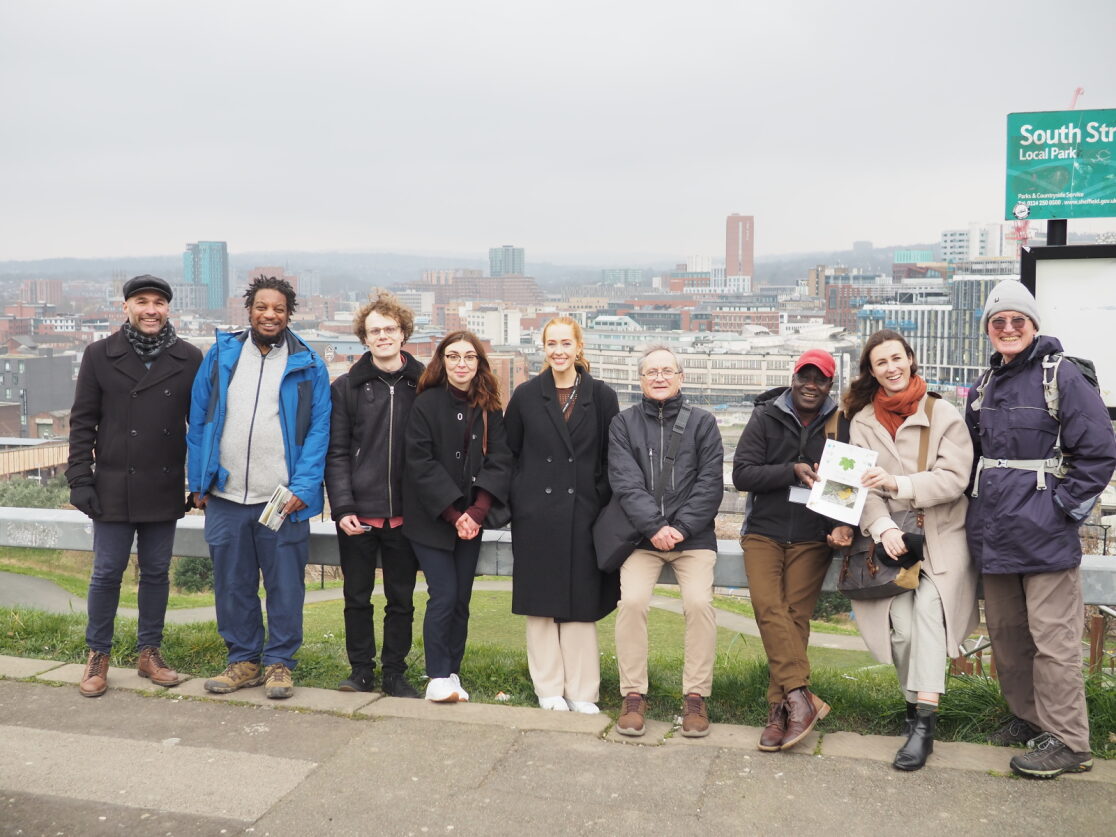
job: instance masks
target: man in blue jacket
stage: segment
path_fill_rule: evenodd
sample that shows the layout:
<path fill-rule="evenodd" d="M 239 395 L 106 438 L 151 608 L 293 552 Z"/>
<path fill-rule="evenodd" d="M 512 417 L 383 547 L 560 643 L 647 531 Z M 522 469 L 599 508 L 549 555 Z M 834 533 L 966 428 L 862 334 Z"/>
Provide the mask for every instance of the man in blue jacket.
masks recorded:
<path fill-rule="evenodd" d="M 1082 553 L 1078 530 L 1116 469 L 1116 442 L 1105 404 L 1072 361 L 1057 358 L 1063 349 L 1057 338 L 1039 334 L 1040 320 L 1035 299 L 1018 280 L 1005 280 L 991 290 L 981 322 L 994 350 L 989 368 L 970 391 L 965 418 L 974 441 L 976 473 L 966 523 L 970 552 L 982 575 L 986 619 L 1002 692 L 1015 717 L 991 739 L 1001 745 L 1026 743 L 1030 751 L 1011 759 L 1012 771 L 1031 778 L 1048 778 L 1091 770 L 1092 760 L 1081 660 L 1081 644 L 1084 616 L 1079 569 Z"/>
<path fill-rule="evenodd" d="M 265 682 L 268 698 L 288 698 L 293 692 L 292 670 L 301 644 L 305 568 L 309 553 L 309 519 L 323 511 L 323 471 L 329 438 L 331 400 L 328 374 L 321 358 L 287 326 L 296 305 L 296 292 L 286 280 L 261 276 L 252 281 L 244 296 L 251 327 L 246 331 L 218 334 L 193 383 L 188 441 L 189 485 L 196 506 L 206 510 L 205 535 L 214 564 L 214 584 L 218 629 L 228 648 L 228 667 L 204 685 L 209 692 L 226 693 Z M 278 486 L 286 487 L 292 495 L 283 508 L 283 521 L 276 532 L 257 521 Z M 262 572 L 269 616 L 266 644 L 257 583 Z"/>

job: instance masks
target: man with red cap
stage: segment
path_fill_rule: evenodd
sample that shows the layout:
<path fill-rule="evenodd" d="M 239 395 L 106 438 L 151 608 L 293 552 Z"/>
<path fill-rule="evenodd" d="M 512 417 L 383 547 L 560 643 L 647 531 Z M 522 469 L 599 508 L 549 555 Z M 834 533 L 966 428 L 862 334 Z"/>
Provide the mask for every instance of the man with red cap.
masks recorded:
<path fill-rule="evenodd" d="M 802 354 L 795 364 L 790 386 L 773 389 L 757 397 L 753 414 L 742 434 L 734 455 L 733 480 L 736 489 L 748 492 L 741 542 L 754 611 L 769 664 L 768 723 L 761 736 L 759 750 L 770 752 L 789 749 L 805 738 L 830 707 L 809 690 L 810 668 L 807 655 L 810 622 L 835 546 L 851 544 L 853 529 L 815 513 L 804 505 L 827 437 L 848 441 L 848 426 L 830 395 L 836 364 L 830 353 L 814 348 Z"/>

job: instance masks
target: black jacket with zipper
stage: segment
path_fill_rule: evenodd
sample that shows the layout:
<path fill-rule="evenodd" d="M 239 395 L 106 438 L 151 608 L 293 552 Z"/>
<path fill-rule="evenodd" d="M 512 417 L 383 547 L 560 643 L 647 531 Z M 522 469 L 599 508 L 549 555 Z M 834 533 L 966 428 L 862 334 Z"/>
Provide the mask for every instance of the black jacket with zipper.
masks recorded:
<path fill-rule="evenodd" d="M 683 402 L 683 395 L 678 395 L 661 402 L 644 397 L 640 403 L 619 413 L 611 422 L 608 461 L 609 480 L 612 490 L 632 524 L 646 538 L 639 548 L 654 549 L 648 540 L 664 526 L 671 525 L 686 537 L 674 550 L 717 549 L 714 521 L 723 497 L 723 444 L 714 416 L 705 410 L 694 408 L 679 446 L 674 469 L 664 492 L 661 505 L 656 503 L 655 489 L 662 468 L 664 455 L 670 444 L 673 426 Z"/>
<path fill-rule="evenodd" d="M 765 392 L 756 399 L 754 411 L 739 440 L 733 460 L 733 484 L 739 490 L 749 492 L 741 534 L 761 535 L 781 543 L 824 542 L 828 533 L 839 524 L 789 499 L 789 489 L 799 483 L 794 473 L 794 464 L 804 462 L 813 465 L 819 461 L 825 442 L 825 423 L 838 406 L 828 397 L 817 417 L 804 429 L 787 402 L 789 387 L 780 387 Z M 848 421 L 842 417 L 838 423 L 837 440 L 848 443 Z"/>
<path fill-rule="evenodd" d="M 348 371 L 331 384 L 332 407 L 330 440 L 326 461 L 325 477 L 332 517 L 335 521 L 349 514 L 374 518 L 389 518 L 403 514 L 402 488 L 404 457 L 404 435 L 424 365 L 406 352 L 401 352 L 405 362 L 401 370 L 391 373 L 383 372 L 372 363 L 371 354 L 366 351 Z"/>

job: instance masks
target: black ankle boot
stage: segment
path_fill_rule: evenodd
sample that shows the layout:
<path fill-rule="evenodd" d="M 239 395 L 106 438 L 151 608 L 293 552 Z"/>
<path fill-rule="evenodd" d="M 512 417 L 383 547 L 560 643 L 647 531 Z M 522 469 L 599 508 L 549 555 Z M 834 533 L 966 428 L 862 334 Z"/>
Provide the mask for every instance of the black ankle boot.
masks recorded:
<path fill-rule="evenodd" d="M 905 719 L 903 733 L 904 736 L 909 738 L 912 731 L 916 716 L 917 703 L 906 702 L 906 706 Z"/>
<path fill-rule="evenodd" d="M 918 705 L 911 727 L 911 731 L 906 743 L 897 753 L 892 765 L 897 769 L 907 771 L 918 770 L 924 766 L 928 757 L 933 752 L 933 743 L 937 717 L 937 709 L 924 705 Z"/>

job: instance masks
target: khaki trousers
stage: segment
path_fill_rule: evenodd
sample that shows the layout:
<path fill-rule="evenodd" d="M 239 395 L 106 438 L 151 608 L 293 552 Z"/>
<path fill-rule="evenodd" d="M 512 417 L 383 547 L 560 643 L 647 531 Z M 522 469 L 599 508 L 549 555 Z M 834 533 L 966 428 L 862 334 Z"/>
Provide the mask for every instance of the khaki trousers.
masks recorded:
<path fill-rule="evenodd" d="M 930 576 L 922 571 L 917 589 L 906 592 L 894 597 L 890 606 L 891 648 L 900 686 L 908 703 L 917 703 L 917 692 L 945 693 L 946 688 L 946 661 L 947 657 L 945 620 L 941 596 Z"/>
<path fill-rule="evenodd" d="M 1051 573 L 982 575 L 986 619 L 1001 690 L 1012 713 L 1044 731 L 1054 734 L 1071 750 L 1081 753 L 1090 752 L 1089 728 L 1082 669 L 1083 601 L 1078 568 Z"/>
<path fill-rule="evenodd" d="M 647 616 L 652 595 L 664 563 L 670 563 L 678 579 L 683 603 L 685 626 L 683 685 L 683 694 L 696 693 L 704 697 L 710 696 L 716 645 L 716 617 L 712 602 L 714 571 L 716 551 L 703 549 L 668 552 L 636 549 L 621 567 L 621 594 L 616 621 L 616 648 L 621 694 L 648 693 L 648 661 Z"/>
<path fill-rule="evenodd" d="M 779 704 L 789 692 L 810 684 L 810 666 L 807 654 L 810 631 L 809 623 L 831 560 L 831 550 L 825 542 L 809 542 L 784 544 L 760 535 L 748 534 L 740 539 L 754 613 L 768 660 L 769 682 L 767 697 L 769 704 Z"/>
<path fill-rule="evenodd" d="M 595 703 L 599 700 L 600 664 L 596 622 L 557 622 L 551 617 L 526 616 L 526 637 L 529 669 L 536 695 L 541 698 L 564 697 L 570 700 Z"/>

